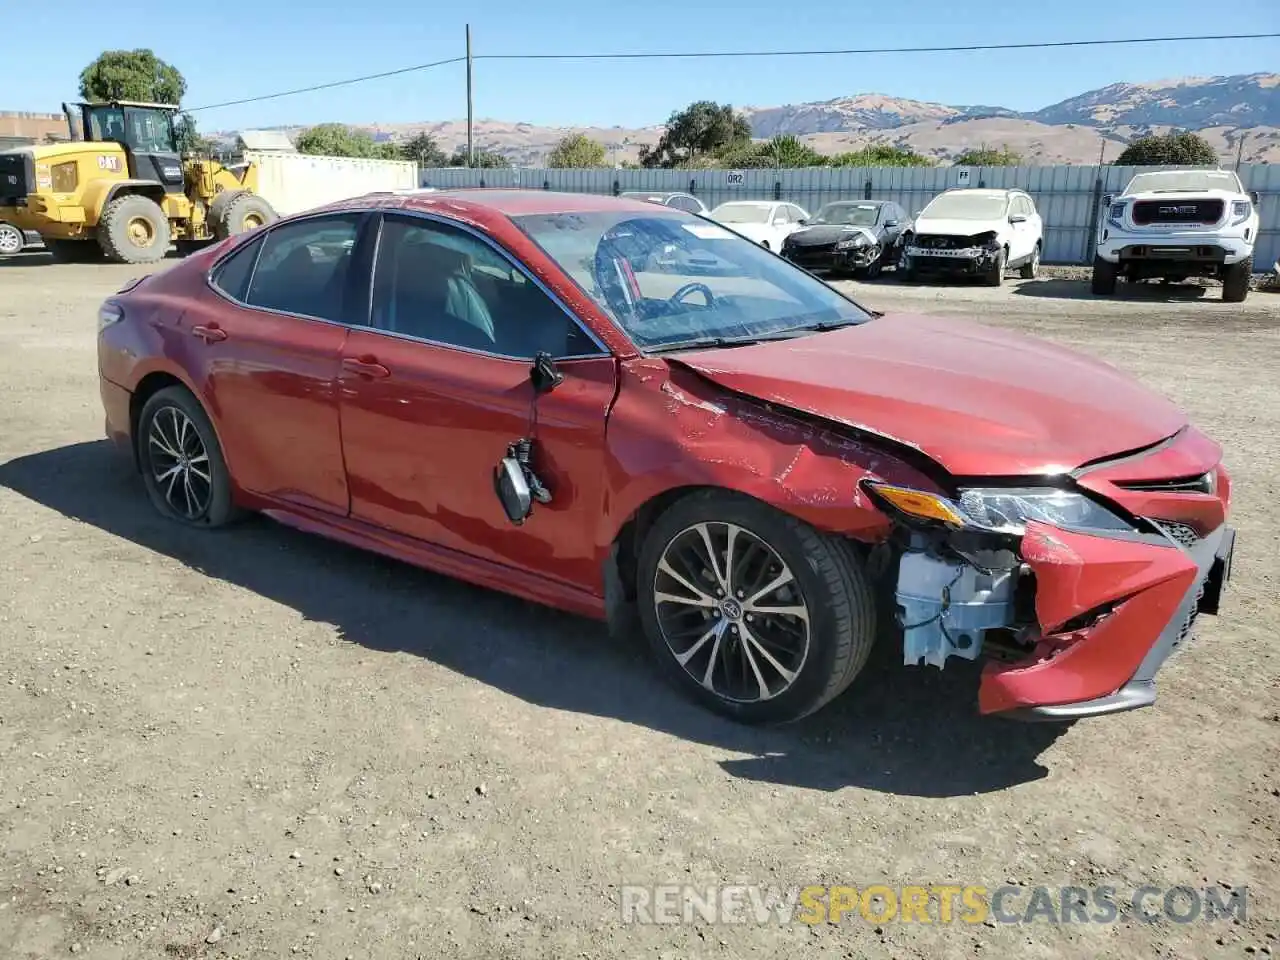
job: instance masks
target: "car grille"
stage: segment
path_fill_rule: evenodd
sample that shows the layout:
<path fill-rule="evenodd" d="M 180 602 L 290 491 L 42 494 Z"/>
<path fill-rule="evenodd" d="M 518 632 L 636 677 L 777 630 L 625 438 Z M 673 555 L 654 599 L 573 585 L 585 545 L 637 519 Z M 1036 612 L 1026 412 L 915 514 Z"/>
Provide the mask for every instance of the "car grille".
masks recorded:
<path fill-rule="evenodd" d="M 31 155 L 27 151 L 10 153 L 0 153 L 0 202 L 11 204 L 18 200 L 23 199 L 31 192 L 31 186 L 34 181 L 34 173 Z"/>
<path fill-rule="evenodd" d="M 1194 493 L 1213 494 L 1215 489 L 1215 471 L 1210 471 L 1196 477 L 1153 481 L 1116 482 L 1116 486 L 1126 490 L 1145 492 Z"/>
<path fill-rule="evenodd" d="M 1175 521 L 1163 520 L 1148 518 L 1151 523 L 1184 548 L 1192 550 L 1202 539 L 1199 533 L 1191 526 Z"/>
<path fill-rule="evenodd" d="M 1134 205 L 1132 217 L 1135 224 L 1142 225 L 1165 223 L 1184 224 L 1216 224 L 1222 217 L 1224 209 L 1224 201 L 1216 199 L 1205 199 L 1201 200 L 1169 201 L 1137 201 Z"/>

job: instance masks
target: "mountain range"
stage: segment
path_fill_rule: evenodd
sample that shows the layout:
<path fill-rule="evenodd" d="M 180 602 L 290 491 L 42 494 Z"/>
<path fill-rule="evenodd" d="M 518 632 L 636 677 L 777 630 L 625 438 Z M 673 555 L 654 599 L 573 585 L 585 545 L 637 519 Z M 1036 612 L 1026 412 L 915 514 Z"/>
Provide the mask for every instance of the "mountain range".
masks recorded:
<path fill-rule="evenodd" d="M 834 154 L 879 143 L 907 147 L 945 164 L 966 149 L 984 146 L 1011 149 L 1033 164 L 1086 164 L 1113 161 L 1132 138 L 1175 129 L 1197 130 L 1218 150 L 1223 161 L 1280 162 L 1280 73 L 1256 73 L 1224 77 L 1190 77 L 1145 83 L 1114 83 L 1034 111 L 1020 112 L 997 106 L 957 106 L 869 93 L 816 102 L 765 107 L 740 107 L 758 139 L 783 134 L 795 135 L 823 154 Z M 637 160 L 639 145 L 656 143 L 663 130 L 661 125 L 637 128 L 603 127 L 553 127 L 480 118 L 474 124 L 476 147 L 502 153 L 521 166 L 541 166 L 560 137 L 579 131 L 607 146 L 609 163 Z M 381 139 L 405 139 L 423 131 L 434 135 L 447 153 L 466 143 L 466 121 L 356 124 Z"/>

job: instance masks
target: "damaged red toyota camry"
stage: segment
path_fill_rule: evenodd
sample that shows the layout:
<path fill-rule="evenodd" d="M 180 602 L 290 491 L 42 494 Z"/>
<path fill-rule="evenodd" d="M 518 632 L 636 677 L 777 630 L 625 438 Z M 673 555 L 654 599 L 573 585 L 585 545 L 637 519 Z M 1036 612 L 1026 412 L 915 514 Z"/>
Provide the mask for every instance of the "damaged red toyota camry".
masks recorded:
<path fill-rule="evenodd" d="M 1108 714 L 1153 703 L 1155 673 L 1203 613 L 1215 613 L 1231 567 L 1230 480 L 1218 447 L 1175 406 L 1108 364 L 1035 339 L 948 318 L 875 313 L 751 241 L 696 215 L 628 199 L 514 190 L 379 193 L 290 217 L 218 244 L 113 295 L 99 310 L 99 369 L 107 432 L 135 461 L 152 504 L 167 518 L 197 528 L 223 527 L 246 510 L 500 591 L 617 624 L 638 615 L 655 657 L 675 683 L 711 708 L 745 722 L 783 722 L 811 713 L 845 690 L 864 667 L 873 640 L 891 637 L 909 666 L 981 660 L 980 712 L 1052 720 Z"/>

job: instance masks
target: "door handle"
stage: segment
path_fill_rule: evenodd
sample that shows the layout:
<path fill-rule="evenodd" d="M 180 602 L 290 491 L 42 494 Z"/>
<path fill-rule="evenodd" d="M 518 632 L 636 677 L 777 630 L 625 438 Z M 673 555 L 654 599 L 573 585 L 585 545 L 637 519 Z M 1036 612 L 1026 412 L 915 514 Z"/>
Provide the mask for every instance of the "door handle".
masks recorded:
<path fill-rule="evenodd" d="M 348 357 L 342 359 L 342 369 L 370 379 L 380 379 L 390 377 L 389 369 L 376 361 L 374 357 L 364 357 L 356 358 Z"/>
<path fill-rule="evenodd" d="M 222 341 L 227 339 L 227 333 L 220 328 L 215 324 L 208 325 L 196 325 L 191 328 L 192 335 L 201 338 L 207 343 Z"/>

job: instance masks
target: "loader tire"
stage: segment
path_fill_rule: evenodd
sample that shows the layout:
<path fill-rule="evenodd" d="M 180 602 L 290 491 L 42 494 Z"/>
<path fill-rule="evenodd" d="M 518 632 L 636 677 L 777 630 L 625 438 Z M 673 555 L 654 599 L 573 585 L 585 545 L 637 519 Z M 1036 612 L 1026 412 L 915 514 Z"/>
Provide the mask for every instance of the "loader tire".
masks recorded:
<path fill-rule="evenodd" d="M 225 206 L 221 220 L 216 223 L 217 235 L 222 238 L 240 235 L 258 227 L 273 223 L 279 217 L 267 201 L 258 195 L 246 192 L 238 195 Z"/>
<path fill-rule="evenodd" d="M 218 240 L 225 239 L 227 235 L 223 231 L 223 225 L 226 215 L 226 210 L 230 203 L 247 192 L 243 190 L 225 190 L 216 194 L 209 204 L 207 212 L 207 224 Z"/>
<path fill-rule="evenodd" d="M 97 231 L 98 241 L 108 260 L 121 263 L 151 263 L 161 261 L 169 250 L 171 235 L 169 222 L 159 205 L 145 196 L 134 194 L 114 199 L 103 209 Z"/>

